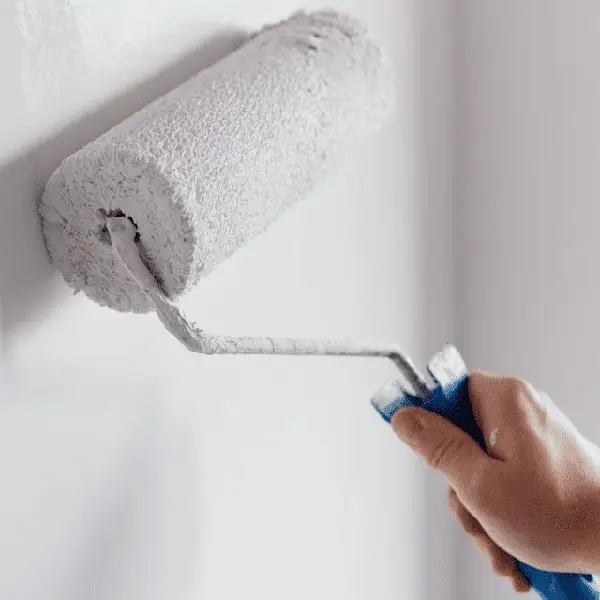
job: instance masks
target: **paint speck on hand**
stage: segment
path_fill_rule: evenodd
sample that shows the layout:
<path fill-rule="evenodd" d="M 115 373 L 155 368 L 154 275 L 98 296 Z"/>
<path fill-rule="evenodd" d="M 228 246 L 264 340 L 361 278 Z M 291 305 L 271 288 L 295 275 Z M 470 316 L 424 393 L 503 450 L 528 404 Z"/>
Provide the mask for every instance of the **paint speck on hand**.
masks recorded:
<path fill-rule="evenodd" d="M 490 445 L 493 446 L 496 444 L 497 440 L 497 438 L 498 428 L 496 428 L 491 431 L 489 438 Z"/>

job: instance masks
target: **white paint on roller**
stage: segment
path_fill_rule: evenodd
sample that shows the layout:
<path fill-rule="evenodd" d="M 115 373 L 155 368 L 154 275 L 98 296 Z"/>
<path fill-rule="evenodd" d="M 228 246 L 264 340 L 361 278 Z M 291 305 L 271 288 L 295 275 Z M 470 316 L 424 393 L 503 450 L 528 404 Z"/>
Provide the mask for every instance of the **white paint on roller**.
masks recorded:
<path fill-rule="evenodd" d="M 276 26 L 266 28 L 237 51 L 123 122 L 64 161 L 48 181 L 42 200 L 43 229 L 49 254 L 70 286 L 82 290 L 96 302 L 121 311 L 148 312 L 153 305 L 115 255 L 106 234 L 106 216 L 123 213 L 134 221 L 140 234 L 143 257 L 168 297 L 175 298 L 189 290 L 203 275 L 261 231 L 297 201 L 306 195 L 340 158 L 349 145 L 381 126 L 390 114 L 395 94 L 390 64 L 360 23 L 334 11 L 300 14 Z"/>
<path fill-rule="evenodd" d="M 267 27 L 241 49 L 141 111 L 62 163 L 47 183 L 40 209 L 48 251 L 68 283 L 98 302 L 123 311 L 144 312 L 155 308 L 164 326 L 190 350 L 206 354 L 278 354 L 378 356 L 392 358 L 418 392 L 426 393 L 427 385 L 408 357 L 396 347 L 325 340 L 208 335 L 189 321 L 169 299 L 185 292 L 203 275 L 261 231 L 290 206 L 305 196 L 339 159 L 347 144 L 380 127 L 390 115 L 394 89 L 391 69 L 381 49 L 372 42 L 361 24 L 334 11 L 300 14 L 276 26 Z"/>
<path fill-rule="evenodd" d="M 490 433 L 489 440 L 490 446 L 494 446 L 497 442 L 497 440 L 498 428 L 494 428 Z"/>

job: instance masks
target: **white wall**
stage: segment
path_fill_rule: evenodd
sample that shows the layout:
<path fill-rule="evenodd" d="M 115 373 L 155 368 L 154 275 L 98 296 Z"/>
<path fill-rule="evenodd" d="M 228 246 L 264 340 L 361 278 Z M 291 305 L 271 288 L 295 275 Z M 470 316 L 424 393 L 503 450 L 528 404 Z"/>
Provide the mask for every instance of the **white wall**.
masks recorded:
<path fill-rule="evenodd" d="M 472 366 L 522 376 L 549 393 L 593 440 L 600 441 L 600 383 L 597 360 L 600 325 L 600 287 L 597 269 L 600 245 L 598 230 L 600 186 L 598 163 L 600 155 L 600 76 L 596 64 L 600 49 L 598 30 L 600 7 L 597 2 L 519 1 L 487 2 L 460 0 L 458 7 L 458 133 L 459 261 L 461 277 L 458 288 L 462 347 Z M 507 585 L 493 577 L 468 544 L 462 571 L 463 590 L 458 589 L 459 598 L 505 598 L 511 595 Z"/>
<path fill-rule="evenodd" d="M 214 600 L 238 597 L 384 599 L 451 598 L 451 543 L 442 500 L 427 493 L 441 486 L 426 479 L 421 466 L 370 411 L 368 395 L 395 372 L 380 361 L 322 359 L 206 358 L 190 355 L 165 335 L 154 318 L 115 314 L 69 292 L 46 261 L 32 206 L 46 178 L 65 156 L 236 44 L 239 29 L 252 29 L 299 9 L 298 2 L 222 0 L 209 6 L 194 0 L 102 0 L 10 0 L 0 3 L 1 101 L 4 116 L 0 141 L 0 289 L 4 378 L 0 417 L 0 597 L 21 600 L 208 598 Z M 451 128 L 444 126 L 451 104 L 433 102 L 431 94 L 444 88 L 449 37 L 440 26 L 446 5 L 386 0 L 347 0 L 333 3 L 364 18 L 387 45 L 397 62 L 400 93 L 396 120 L 282 222 L 211 275 L 184 303 L 206 328 L 234 333 L 351 336 L 398 340 L 421 361 L 452 333 L 453 306 L 451 236 L 442 194 L 452 195 L 452 174 L 440 149 L 451 145 Z M 441 578 L 424 571 L 424 557 L 436 552 Z M 439 32 L 439 46 L 417 42 L 421 31 Z M 431 221 L 441 221 L 440 235 L 431 230 Z M 442 185 L 431 187 L 431 172 Z"/>

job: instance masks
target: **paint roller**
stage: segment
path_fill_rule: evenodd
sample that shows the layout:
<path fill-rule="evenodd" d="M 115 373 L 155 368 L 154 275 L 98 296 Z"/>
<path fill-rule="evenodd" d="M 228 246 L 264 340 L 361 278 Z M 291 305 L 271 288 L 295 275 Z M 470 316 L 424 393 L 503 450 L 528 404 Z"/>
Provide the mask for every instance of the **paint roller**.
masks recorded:
<path fill-rule="evenodd" d="M 385 123 L 395 102 L 392 69 L 381 49 L 358 21 L 333 11 L 296 14 L 284 22 L 264 28 L 233 53 L 143 109 L 63 161 L 49 179 L 39 205 L 43 233 L 49 256 L 69 285 L 103 306 L 136 313 L 155 311 L 167 330 L 191 351 L 207 354 L 265 354 L 375 356 L 392 358 L 410 385 L 412 393 L 399 382 L 373 403 L 385 418 L 403 405 L 417 405 L 441 413 L 478 439 L 465 383 L 467 375 L 453 351 L 444 351 L 432 371 L 436 384 L 431 390 L 409 357 L 395 345 L 378 345 L 326 340 L 235 337 L 208 334 L 193 323 L 174 303 L 203 277 L 310 192 L 341 159 L 347 148 Z M 549 574 L 521 564 L 522 571 L 542 597 L 554 600 L 600 599 L 600 593 L 588 575 Z"/>
<path fill-rule="evenodd" d="M 357 141 L 380 128 L 391 114 L 395 99 L 393 71 L 384 53 L 358 21 L 333 11 L 296 14 L 282 23 L 264 28 L 234 52 L 143 109 L 63 161 L 50 178 L 41 200 L 42 228 L 50 257 L 68 284 L 100 304 L 121 311 L 144 312 L 155 311 L 167 330 L 190 350 L 206 354 L 278 354 L 379 356 L 392 358 L 419 393 L 427 386 L 408 357 L 395 346 L 326 340 L 258 338 L 211 335 L 198 328 L 174 303 L 204 276 L 311 191 Z"/>

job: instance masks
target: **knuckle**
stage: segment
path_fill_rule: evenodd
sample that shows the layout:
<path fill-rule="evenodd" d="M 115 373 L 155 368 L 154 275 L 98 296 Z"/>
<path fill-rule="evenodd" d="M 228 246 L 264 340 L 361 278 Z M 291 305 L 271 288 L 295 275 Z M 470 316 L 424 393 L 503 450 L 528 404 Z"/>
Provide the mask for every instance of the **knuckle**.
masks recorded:
<path fill-rule="evenodd" d="M 479 397 L 488 399 L 491 396 L 499 396 L 505 399 L 517 400 L 531 395 L 532 386 L 526 381 L 517 377 L 503 377 L 493 376 L 482 371 L 473 371 L 469 376 L 469 386 L 470 392 L 475 398 Z"/>
<path fill-rule="evenodd" d="M 493 472 L 485 468 L 473 470 L 469 482 L 469 497 L 475 504 L 483 509 L 493 504 L 499 500 L 500 493 L 498 482 L 496 468 Z"/>
<path fill-rule="evenodd" d="M 433 447 L 426 460 L 428 466 L 434 469 L 439 470 L 443 469 L 455 456 L 460 455 L 465 445 L 465 441 L 459 438 L 448 437 L 442 439 Z"/>
<path fill-rule="evenodd" d="M 497 404 L 496 399 L 506 393 L 505 378 L 488 374 L 482 371 L 475 371 L 469 374 L 469 393 L 473 407 L 474 412 L 484 413 L 492 406 Z"/>
<path fill-rule="evenodd" d="M 507 391 L 510 395 L 516 397 L 520 397 L 528 394 L 530 390 L 529 384 L 525 381 L 521 379 L 514 377 L 507 378 L 505 383 Z"/>
<path fill-rule="evenodd" d="M 490 379 L 491 375 L 482 370 L 477 369 L 472 371 L 471 372 L 469 376 L 475 383 L 481 383 Z"/>
<path fill-rule="evenodd" d="M 528 422 L 527 415 L 529 415 L 532 409 L 532 403 L 541 406 L 545 406 L 536 399 L 537 394 L 531 384 L 521 379 L 511 378 L 508 388 L 506 400 L 506 404 L 511 407 L 513 418 L 522 420 L 517 426 L 521 427 Z"/>
<path fill-rule="evenodd" d="M 477 370 L 469 373 L 469 386 L 471 394 L 476 394 L 488 388 L 491 380 L 491 376 L 482 371 Z"/>
<path fill-rule="evenodd" d="M 461 527 L 466 534 L 475 538 L 479 537 L 481 533 L 480 529 L 477 524 L 474 518 L 462 518 L 460 521 Z"/>

